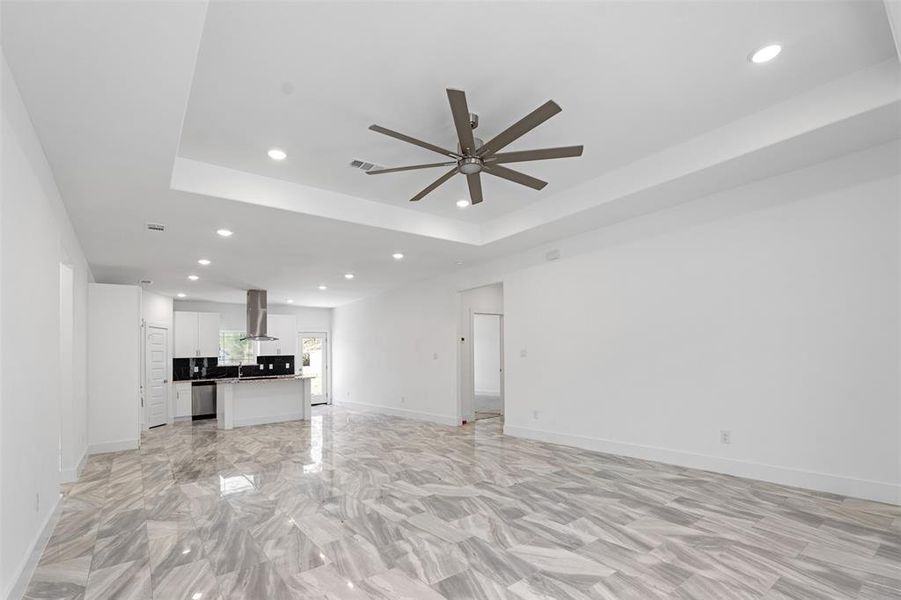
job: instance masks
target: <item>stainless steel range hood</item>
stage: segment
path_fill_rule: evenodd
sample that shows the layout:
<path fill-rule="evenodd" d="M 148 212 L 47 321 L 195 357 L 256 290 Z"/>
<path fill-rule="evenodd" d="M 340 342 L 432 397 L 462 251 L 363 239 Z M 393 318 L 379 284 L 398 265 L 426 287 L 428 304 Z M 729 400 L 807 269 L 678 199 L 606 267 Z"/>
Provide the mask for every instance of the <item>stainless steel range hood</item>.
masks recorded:
<path fill-rule="evenodd" d="M 267 290 L 247 290 L 246 315 L 246 336 L 241 340 L 264 341 L 273 341 L 278 339 L 267 334 L 268 309 L 267 306 Z"/>

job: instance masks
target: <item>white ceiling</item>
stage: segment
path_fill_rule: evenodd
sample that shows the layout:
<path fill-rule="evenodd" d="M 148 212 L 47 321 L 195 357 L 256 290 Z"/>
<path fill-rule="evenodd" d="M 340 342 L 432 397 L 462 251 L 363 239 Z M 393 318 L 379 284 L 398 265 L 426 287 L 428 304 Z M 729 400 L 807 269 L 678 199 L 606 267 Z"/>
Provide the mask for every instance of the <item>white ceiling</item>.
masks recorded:
<path fill-rule="evenodd" d="M 891 56 L 894 49 L 881 2 L 666 2 L 554 2 L 461 4 L 454 2 L 214 2 L 208 10 L 181 138 L 180 153 L 184 157 L 456 219 L 485 223 L 642 157 Z M 445 157 L 367 130 L 374 122 L 447 148 L 457 147 L 445 89 L 451 87 L 466 90 L 471 110 L 482 119 L 476 134 L 487 140 L 550 98 L 564 111 L 511 145 L 510 150 L 585 144 L 584 157 L 509 165 L 550 182 L 541 192 L 490 176 L 482 176 L 486 203 L 462 211 L 454 202 L 468 196 L 465 179 L 458 176 L 416 204 L 407 200 L 447 171 L 447 167 L 370 177 L 347 166 L 354 157 L 392 167 L 445 161 Z M 785 45 L 784 58 L 762 68 L 747 61 L 749 51 L 774 40 Z M 268 147 L 284 148 L 289 158 L 277 164 L 266 156 Z"/>
<path fill-rule="evenodd" d="M 897 137 L 898 76 L 895 51 L 881 2 L 803 3 L 794 2 L 538 3 L 456 3 L 230 2 L 102 3 L 86 2 L 2 2 L 2 44 L 97 280 L 130 284 L 149 277 L 159 293 L 188 292 L 189 298 L 241 302 L 248 287 L 269 288 L 271 303 L 290 298 L 303 305 L 333 306 L 401 284 L 476 263 L 686 199 Z M 564 111 L 516 143 L 517 149 L 585 143 L 584 158 L 524 164 L 522 170 L 551 182 L 541 193 L 501 181 L 485 182 L 485 203 L 461 211 L 452 206 L 465 186 L 456 180 L 411 209 L 406 199 L 434 179 L 428 172 L 370 177 L 344 166 L 353 157 L 391 166 L 433 161 L 429 153 L 366 130 L 374 122 L 438 143 L 451 144 L 453 132 L 444 87 L 464 88 L 486 139 L 551 97 Z M 785 46 L 782 57 L 757 68 L 746 61 L 749 50 L 776 39 Z M 271 163 L 264 152 L 275 144 L 290 153 L 286 162 Z M 166 233 L 146 233 L 145 222 L 166 223 Z M 219 226 L 236 230 L 228 241 L 214 235 Z M 399 249 L 408 255 L 400 264 L 389 257 Z M 203 255 L 214 262 L 204 269 L 195 263 Z"/>

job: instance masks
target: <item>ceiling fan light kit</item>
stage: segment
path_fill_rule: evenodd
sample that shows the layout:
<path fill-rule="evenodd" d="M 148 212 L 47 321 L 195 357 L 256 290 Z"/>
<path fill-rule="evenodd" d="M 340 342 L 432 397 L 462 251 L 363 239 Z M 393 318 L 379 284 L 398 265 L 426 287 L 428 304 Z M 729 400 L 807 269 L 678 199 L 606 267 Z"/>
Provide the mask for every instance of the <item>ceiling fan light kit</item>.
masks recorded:
<path fill-rule="evenodd" d="M 583 149 L 582 145 L 498 153 L 505 147 L 558 113 L 562 110 L 554 101 L 547 102 L 506 129 L 486 143 L 474 136 L 473 131 L 479 124 L 478 115 L 470 113 L 464 91 L 447 88 L 447 95 L 458 139 L 457 151 L 452 151 L 377 125 L 371 125 L 368 129 L 449 157 L 450 161 L 367 171 L 367 175 L 373 175 L 446 166 L 454 167 L 409 200 L 417 202 L 458 173 L 466 176 L 472 205 L 483 201 L 480 175 L 482 172 L 539 190 L 547 186 L 546 182 L 501 165 L 505 163 L 521 162 L 581 156 Z"/>

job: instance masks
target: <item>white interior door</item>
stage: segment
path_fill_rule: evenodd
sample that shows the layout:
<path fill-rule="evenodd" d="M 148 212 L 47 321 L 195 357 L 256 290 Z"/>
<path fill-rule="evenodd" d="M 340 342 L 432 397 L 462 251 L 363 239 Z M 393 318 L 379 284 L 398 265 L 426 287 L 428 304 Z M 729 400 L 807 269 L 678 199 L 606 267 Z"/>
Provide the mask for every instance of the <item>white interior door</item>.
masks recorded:
<path fill-rule="evenodd" d="M 304 374 L 313 376 L 311 383 L 311 404 L 329 404 L 328 383 L 328 367 L 327 334 L 323 333 L 299 333 L 299 355 L 296 361 L 298 371 Z"/>
<path fill-rule="evenodd" d="M 146 423 L 148 428 L 166 424 L 168 420 L 169 388 L 168 381 L 168 329 L 148 325 L 146 343 L 146 366 L 145 405 Z"/>

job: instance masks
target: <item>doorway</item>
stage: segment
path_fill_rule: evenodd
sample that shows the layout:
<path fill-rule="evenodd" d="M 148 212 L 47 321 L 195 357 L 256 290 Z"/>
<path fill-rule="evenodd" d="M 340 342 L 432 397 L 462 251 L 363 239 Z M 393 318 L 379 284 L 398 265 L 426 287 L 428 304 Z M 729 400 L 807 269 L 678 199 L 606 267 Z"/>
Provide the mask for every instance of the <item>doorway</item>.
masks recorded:
<path fill-rule="evenodd" d="M 473 355 L 473 414 L 475 420 L 500 417 L 504 414 L 503 334 L 503 315 L 488 313 L 474 313 L 472 325 Z"/>
<path fill-rule="evenodd" d="M 330 397 L 328 389 L 328 343 L 327 334 L 323 332 L 301 332 L 299 336 L 300 360 L 295 360 L 297 372 L 311 377 L 311 401 L 312 405 L 330 404 Z"/>
<path fill-rule="evenodd" d="M 145 402 L 145 421 L 147 429 L 168 424 L 169 389 L 167 372 L 169 363 L 168 350 L 168 329 L 157 325 L 148 325 L 146 329 L 145 368 L 146 381 L 145 386 L 146 393 Z"/>

